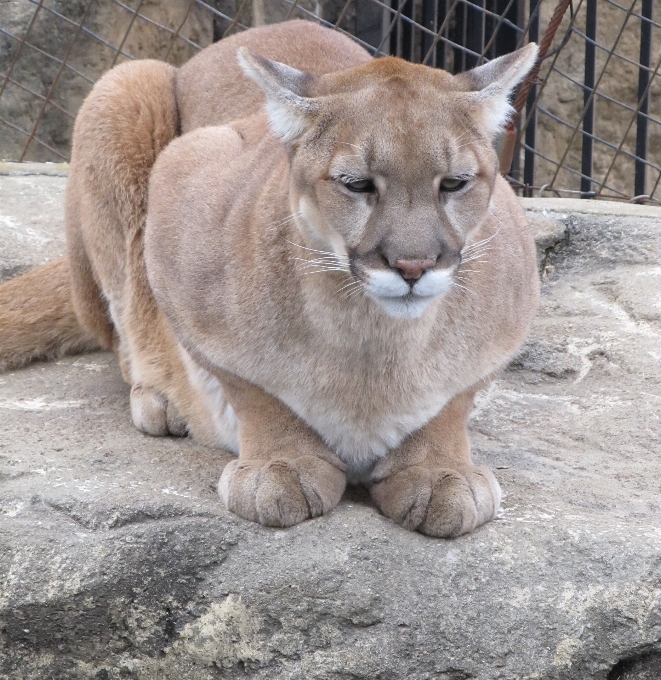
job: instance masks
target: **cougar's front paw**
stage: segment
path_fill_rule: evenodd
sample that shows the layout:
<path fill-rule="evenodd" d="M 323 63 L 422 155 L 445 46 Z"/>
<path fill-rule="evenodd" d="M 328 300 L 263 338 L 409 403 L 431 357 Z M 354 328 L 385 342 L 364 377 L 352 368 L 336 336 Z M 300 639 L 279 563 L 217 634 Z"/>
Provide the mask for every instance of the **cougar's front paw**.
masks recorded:
<path fill-rule="evenodd" d="M 263 460 L 253 459 L 231 461 L 224 469 L 219 482 L 218 491 L 227 509 L 245 518 L 267 526 L 282 527 L 290 526 L 326 513 L 337 505 L 345 489 L 346 481 L 345 471 L 321 458 L 313 456 L 302 456 L 297 458 Z"/>
<path fill-rule="evenodd" d="M 499 485 L 492 472 L 482 466 L 468 466 L 457 469 L 434 467 L 413 466 L 396 472 L 370 486 L 371 495 L 383 513 L 409 530 L 417 530 L 430 536 L 450 538 L 466 533 L 496 517 L 500 503 L 501 493 Z"/>
<path fill-rule="evenodd" d="M 130 403 L 132 419 L 136 428 L 141 431 L 153 436 L 165 436 L 169 434 L 176 436 L 182 436 L 186 434 L 187 427 L 185 422 L 172 402 L 159 392 L 152 388 L 140 384 L 132 385 L 130 396 Z"/>

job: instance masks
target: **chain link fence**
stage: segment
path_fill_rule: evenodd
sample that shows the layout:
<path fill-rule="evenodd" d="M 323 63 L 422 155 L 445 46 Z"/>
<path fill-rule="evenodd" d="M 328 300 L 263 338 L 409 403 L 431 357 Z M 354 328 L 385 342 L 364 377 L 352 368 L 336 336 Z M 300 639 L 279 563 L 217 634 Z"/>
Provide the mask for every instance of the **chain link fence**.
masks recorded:
<path fill-rule="evenodd" d="M 348 34 L 377 57 L 389 54 L 458 73 L 533 41 L 542 43 L 542 57 L 536 70 L 520 89 L 515 104 L 520 113 L 502 140 L 501 168 L 521 195 L 569 196 L 659 203 L 661 199 L 661 55 L 660 24 L 654 18 L 654 0 L 408 0 L 18 0 L 0 2 L 0 158 L 19 161 L 68 161 L 75 113 L 94 83 L 113 65 L 135 58 L 159 58 L 178 66 L 208 44 L 252 26 L 302 17 Z"/>

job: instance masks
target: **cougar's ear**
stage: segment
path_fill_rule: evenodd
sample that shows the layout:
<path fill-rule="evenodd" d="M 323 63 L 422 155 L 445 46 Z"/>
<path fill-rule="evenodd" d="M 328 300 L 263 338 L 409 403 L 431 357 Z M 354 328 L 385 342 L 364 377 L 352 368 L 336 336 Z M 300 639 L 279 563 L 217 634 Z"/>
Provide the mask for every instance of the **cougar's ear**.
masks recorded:
<path fill-rule="evenodd" d="M 480 113 L 480 121 L 488 133 L 492 135 L 498 134 L 506 124 L 513 112 L 510 102 L 510 97 L 515 87 L 522 81 L 535 65 L 537 59 L 538 49 L 536 43 L 530 43 L 524 47 L 510 54 L 502 56 L 472 70 L 455 76 L 460 88 L 467 91 L 474 92 L 472 99 L 477 106 Z"/>
<path fill-rule="evenodd" d="M 272 128 L 281 140 L 289 144 L 302 135 L 317 111 L 317 105 L 314 100 L 306 97 L 316 79 L 313 75 L 293 68 L 282 63 L 265 58 L 252 52 L 245 47 L 240 47 L 237 54 L 238 60 L 243 72 L 262 89 L 266 97 L 266 108 Z"/>

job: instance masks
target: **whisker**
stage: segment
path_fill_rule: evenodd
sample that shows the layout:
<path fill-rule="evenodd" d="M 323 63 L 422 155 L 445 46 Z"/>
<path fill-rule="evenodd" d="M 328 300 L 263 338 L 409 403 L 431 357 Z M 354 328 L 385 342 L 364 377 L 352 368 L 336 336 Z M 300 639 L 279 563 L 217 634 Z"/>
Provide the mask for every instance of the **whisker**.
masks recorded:
<path fill-rule="evenodd" d="M 335 256 L 322 256 L 309 261 L 316 262 L 336 262 L 341 261 L 339 257 Z M 348 258 L 346 258 L 347 260 L 348 262 Z"/>
<path fill-rule="evenodd" d="M 470 294 L 475 295 L 475 293 L 467 287 L 457 283 L 453 282 L 453 287 L 456 287 L 465 290 L 470 293 Z"/>
<path fill-rule="evenodd" d="M 481 244 L 480 246 L 470 249 L 466 249 L 462 252 L 462 256 L 465 255 L 472 256 L 480 252 L 486 252 L 492 249 L 492 246 L 488 244 Z"/>
<path fill-rule="evenodd" d="M 354 297 L 359 293 L 361 292 L 361 288 L 355 288 L 342 295 L 341 297 L 341 301 L 345 301 L 349 300 Z"/>
<path fill-rule="evenodd" d="M 352 287 L 361 284 L 361 282 L 354 279 L 351 280 L 351 281 L 339 288 L 336 292 L 338 294 L 344 290 Z"/>
<path fill-rule="evenodd" d="M 465 256 L 472 257 L 481 253 L 485 253 L 492 249 L 489 245 L 484 245 L 474 249 L 473 250 L 467 251 L 462 252 L 462 257 Z"/>
<path fill-rule="evenodd" d="M 338 258 L 346 259 L 348 260 L 347 256 L 339 255 L 330 251 L 323 251 L 310 248 L 300 245 L 285 239 L 286 242 L 294 246 L 302 249 L 307 251 Z"/>
<path fill-rule="evenodd" d="M 316 262 L 299 258 L 295 258 L 294 263 L 295 267 L 301 269 L 308 269 L 312 268 L 334 270 L 340 270 L 349 273 L 350 271 L 348 264 L 334 260 L 322 261 Z"/>
<path fill-rule="evenodd" d="M 489 211 L 489 214 L 500 223 L 501 227 L 504 227 L 505 225 L 503 221 L 496 215 L 493 212 Z M 500 230 L 501 229 L 497 230 L 500 231 Z"/>
<path fill-rule="evenodd" d="M 354 297 L 359 293 L 362 293 L 364 297 L 365 293 L 362 287 L 362 286 L 356 288 L 352 290 L 342 298 L 344 301 L 348 300 Z"/>
<path fill-rule="evenodd" d="M 340 144 L 344 144 L 355 148 L 359 150 L 364 153 L 364 148 L 358 145 L 350 143 L 344 142 L 339 142 Z"/>
<path fill-rule="evenodd" d="M 301 273 L 304 275 L 319 273 L 330 272 L 339 272 L 348 273 L 347 270 L 340 268 L 337 267 L 333 268 L 319 268 L 311 271 L 303 272 Z"/>
<path fill-rule="evenodd" d="M 487 238 L 477 242 L 465 247 L 463 252 L 468 252 L 488 243 L 499 234 L 500 227 L 493 235 Z"/>
<path fill-rule="evenodd" d="M 465 131 L 456 137 L 454 138 L 453 142 L 457 142 L 458 141 L 463 137 L 471 131 L 467 129 Z"/>
<path fill-rule="evenodd" d="M 476 262 L 480 260 L 480 258 L 486 257 L 486 253 L 478 253 L 462 259 L 462 262 L 460 266 L 466 265 L 467 264 L 471 262 Z"/>
<path fill-rule="evenodd" d="M 316 269 L 314 270 L 337 271 L 342 271 L 346 273 L 350 273 L 350 269 L 344 266 L 340 263 L 330 263 L 305 263 L 296 265 L 298 269 L 303 270 Z"/>
<path fill-rule="evenodd" d="M 464 262 L 466 257 L 471 258 L 482 255 L 493 249 L 489 246 L 482 246 L 481 248 L 473 250 L 474 251 L 466 252 L 462 253 L 462 262 Z"/>
<path fill-rule="evenodd" d="M 284 218 L 277 220 L 266 225 L 265 228 L 276 226 L 281 226 L 289 221 L 293 220 L 297 217 L 302 214 L 300 210 L 297 212 L 292 214 Z"/>

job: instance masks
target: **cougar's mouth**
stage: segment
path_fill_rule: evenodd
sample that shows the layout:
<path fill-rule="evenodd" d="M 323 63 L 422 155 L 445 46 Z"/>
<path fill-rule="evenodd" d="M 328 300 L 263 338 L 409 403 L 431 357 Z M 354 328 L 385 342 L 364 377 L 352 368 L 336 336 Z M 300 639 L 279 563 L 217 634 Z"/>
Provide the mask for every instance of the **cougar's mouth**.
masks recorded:
<path fill-rule="evenodd" d="M 412 284 L 406 281 L 396 271 L 366 270 L 363 280 L 366 294 L 376 302 L 391 316 L 398 318 L 417 318 L 421 316 L 433 301 L 448 293 L 453 288 L 453 276 L 454 268 L 428 271 Z"/>

